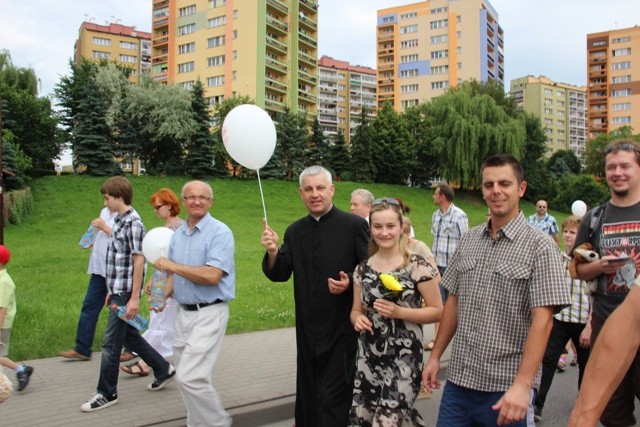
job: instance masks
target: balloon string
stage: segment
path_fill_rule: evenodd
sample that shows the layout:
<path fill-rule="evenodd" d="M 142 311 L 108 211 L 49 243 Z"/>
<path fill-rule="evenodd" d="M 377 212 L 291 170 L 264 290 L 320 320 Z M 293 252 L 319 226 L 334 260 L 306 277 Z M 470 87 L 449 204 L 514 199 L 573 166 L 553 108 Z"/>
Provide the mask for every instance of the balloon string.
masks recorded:
<path fill-rule="evenodd" d="M 260 169 L 256 170 L 258 179 L 261 197 L 264 215 L 265 225 L 267 225 L 267 216 L 265 203 L 264 198 L 263 191 L 260 178 L 259 170 Z"/>

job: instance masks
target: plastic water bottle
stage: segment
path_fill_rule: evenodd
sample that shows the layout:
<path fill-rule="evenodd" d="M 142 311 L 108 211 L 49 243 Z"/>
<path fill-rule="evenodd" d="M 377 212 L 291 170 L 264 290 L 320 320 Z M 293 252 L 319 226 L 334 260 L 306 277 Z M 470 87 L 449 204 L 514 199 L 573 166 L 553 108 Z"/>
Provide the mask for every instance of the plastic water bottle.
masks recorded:
<path fill-rule="evenodd" d="M 90 248 L 93 244 L 97 235 L 100 230 L 96 227 L 92 225 L 90 225 L 86 232 L 83 234 L 80 240 L 79 245 L 84 249 Z"/>
<path fill-rule="evenodd" d="M 165 289 L 168 275 L 167 271 L 159 269 L 154 269 L 151 280 L 150 301 L 150 307 L 158 309 L 165 305 Z"/>
<path fill-rule="evenodd" d="M 131 325 L 137 329 L 141 331 L 147 329 L 148 325 L 148 320 L 144 317 L 138 314 L 132 319 L 128 319 L 125 317 L 126 313 L 126 306 L 118 306 L 114 304 L 110 307 L 117 310 L 117 316 Z"/>

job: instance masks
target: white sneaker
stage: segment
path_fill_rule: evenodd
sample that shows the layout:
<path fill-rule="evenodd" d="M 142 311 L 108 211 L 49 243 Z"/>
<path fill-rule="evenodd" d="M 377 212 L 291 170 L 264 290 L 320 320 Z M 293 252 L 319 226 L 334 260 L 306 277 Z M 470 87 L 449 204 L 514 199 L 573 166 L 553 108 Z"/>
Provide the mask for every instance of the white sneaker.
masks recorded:
<path fill-rule="evenodd" d="M 158 391 L 162 389 L 163 389 L 166 384 L 175 374 L 175 369 L 173 365 L 169 364 L 168 376 L 165 379 L 161 380 L 156 379 L 155 381 L 147 386 L 147 390 L 152 391 Z"/>
<path fill-rule="evenodd" d="M 82 412 L 90 412 L 95 411 L 109 407 L 118 403 L 118 399 L 117 394 L 110 399 L 106 397 L 100 393 L 94 393 L 87 402 L 85 402 L 81 407 Z"/>

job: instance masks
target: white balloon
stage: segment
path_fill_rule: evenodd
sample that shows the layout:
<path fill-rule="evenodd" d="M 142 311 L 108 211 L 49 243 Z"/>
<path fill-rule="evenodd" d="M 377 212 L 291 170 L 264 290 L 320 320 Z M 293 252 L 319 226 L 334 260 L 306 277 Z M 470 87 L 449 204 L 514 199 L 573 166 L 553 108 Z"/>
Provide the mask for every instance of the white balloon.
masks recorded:
<path fill-rule="evenodd" d="M 577 200 L 573 202 L 571 209 L 573 214 L 582 217 L 587 211 L 587 206 L 585 202 L 581 200 Z"/>
<path fill-rule="evenodd" d="M 275 149 L 276 141 L 276 130 L 273 122 L 267 113 L 259 107 L 251 104 L 243 104 L 234 108 L 227 114 L 222 127 L 222 137 L 225 148 L 231 157 L 242 166 L 255 170 L 262 168 L 270 159 Z"/>
<path fill-rule="evenodd" d="M 169 246 L 174 231 L 166 227 L 157 227 L 148 231 L 143 239 L 142 248 L 143 253 L 146 259 L 153 264 L 161 257 L 167 257 Z"/>

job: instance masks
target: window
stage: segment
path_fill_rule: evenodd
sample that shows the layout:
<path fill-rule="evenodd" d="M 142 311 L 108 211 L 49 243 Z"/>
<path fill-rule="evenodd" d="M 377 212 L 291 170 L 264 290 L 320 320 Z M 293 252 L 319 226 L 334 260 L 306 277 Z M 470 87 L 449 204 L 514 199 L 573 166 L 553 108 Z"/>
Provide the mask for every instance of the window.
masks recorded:
<path fill-rule="evenodd" d="M 402 100 L 401 103 L 401 107 L 406 109 L 410 107 L 419 105 L 419 100 L 417 99 L 412 99 L 410 100 Z"/>
<path fill-rule="evenodd" d="M 549 108 L 545 108 L 545 114 L 549 115 L 553 114 L 553 110 Z"/>
<path fill-rule="evenodd" d="M 546 126 L 552 126 L 553 124 L 553 119 L 547 118 L 545 118 L 544 121 Z"/>
<path fill-rule="evenodd" d="M 612 43 L 617 43 L 630 42 L 631 40 L 630 36 L 625 36 L 627 37 L 614 38 L 612 41 Z"/>
<path fill-rule="evenodd" d="M 399 73 L 400 78 L 414 77 L 418 76 L 418 70 L 416 69 L 411 69 L 407 70 L 404 70 L 400 71 L 400 75 Z"/>
<path fill-rule="evenodd" d="M 612 91 L 611 96 L 614 97 L 631 96 L 631 89 L 619 89 L 621 90 L 616 90 Z"/>
<path fill-rule="evenodd" d="M 442 35 L 432 36 L 430 38 L 430 43 L 433 44 L 444 43 L 448 42 L 448 35 L 446 34 Z"/>
<path fill-rule="evenodd" d="M 560 97 L 564 97 L 565 94 L 564 91 L 557 91 L 556 96 Z"/>
<path fill-rule="evenodd" d="M 188 34 L 192 33 L 196 31 L 196 26 L 195 22 L 190 24 L 178 27 L 178 34 L 179 36 Z"/>
<path fill-rule="evenodd" d="M 137 58 L 136 56 L 120 54 L 119 56 L 119 60 L 122 62 L 135 63 L 137 62 Z"/>
<path fill-rule="evenodd" d="M 238 35 L 238 30 L 233 30 L 233 39 L 237 39 Z"/>
<path fill-rule="evenodd" d="M 394 16 L 392 15 L 388 16 L 386 16 L 382 18 L 382 22 L 385 23 L 393 23 L 395 20 Z"/>
<path fill-rule="evenodd" d="M 179 9 L 179 17 L 182 17 L 195 14 L 196 12 L 196 5 L 194 4 L 195 5 L 190 5 Z"/>
<path fill-rule="evenodd" d="M 226 22 L 226 16 L 222 15 L 224 16 L 220 16 L 209 19 L 208 23 L 208 27 L 211 28 L 219 27 L 220 26 L 224 26 Z"/>
<path fill-rule="evenodd" d="M 418 61 L 418 54 L 414 54 L 410 55 L 407 55 L 401 56 L 401 63 L 405 63 L 416 62 Z"/>
<path fill-rule="evenodd" d="M 563 120 L 557 120 L 556 124 L 559 126 L 560 126 L 564 127 L 565 125 L 565 121 Z"/>
<path fill-rule="evenodd" d="M 217 55 L 219 56 L 210 57 L 207 59 L 208 63 L 208 67 L 214 67 L 224 65 L 225 61 L 225 59 L 224 55 Z"/>
<path fill-rule="evenodd" d="M 435 66 L 430 68 L 430 74 L 434 75 L 437 74 L 444 74 L 449 72 L 449 66 L 447 65 L 444 65 L 440 66 Z"/>
<path fill-rule="evenodd" d="M 461 31 L 457 31 L 456 34 L 456 38 L 459 39 L 463 36 L 462 35 Z"/>
<path fill-rule="evenodd" d="M 223 35 L 221 36 L 219 36 L 211 38 L 208 39 L 208 46 L 209 48 L 223 45 L 225 44 L 225 36 Z"/>
<path fill-rule="evenodd" d="M 233 60 L 237 60 L 238 59 L 238 55 L 237 50 L 233 50 L 235 51 L 232 51 L 232 58 Z"/>
<path fill-rule="evenodd" d="M 544 103 L 546 105 L 552 105 L 553 103 L 552 99 L 548 98 L 545 98 Z"/>
<path fill-rule="evenodd" d="M 412 25 L 406 26 L 401 27 L 401 29 L 400 33 L 403 34 L 413 33 L 418 31 L 418 25 L 416 24 Z"/>
<path fill-rule="evenodd" d="M 431 54 L 431 59 L 446 58 L 449 56 L 448 53 L 450 51 L 446 50 L 440 50 L 438 51 L 432 51 Z"/>
<path fill-rule="evenodd" d="M 621 56 L 630 55 L 631 53 L 631 48 L 624 48 L 622 49 L 614 49 L 612 53 L 614 57 L 617 56 Z"/>
<path fill-rule="evenodd" d="M 183 54 L 190 53 L 195 51 L 195 42 L 190 42 L 192 43 L 183 44 L 178 46 L 178 54 Z"/>
<path fill-rule="evenodd" d="M 612 83 L 627 83 L 631 82 L 631 75 L 626 75 L 624 76 L 613 76 L 612 79 Z"/>
<path fill-rule="evenodd" d="M 448 11 L 447 7 L 438 7 L 440 8 L 435 8 L 430 10 L 431 15 L 432 14 L 443 13 Z"/>
<path fill-rule="evenodd" d="M 631 63 L 630 61 L 627 61 L 623 62 L 612 63 L 612 68 L 613 70 L 630 69 L 631 67 Z"/>
<path fill-rule="evenodd" d="M 418 84 L 412 84 L 410 85 L 402 85 L 401 88 L 401 93 L 413 93 L 418 92 Z"/>
<path fill-rule="evenodd" d="M 623 117 L 613 117 L 612 119 L 612 123 L 615 124 L 626 124 L 631 123 L 631 117 L 629 116 L 625 116 Z"/>
<path fill-rule="evenodd" d="M 208 98 L 208 102 L 209 106 L 213 106 L 221 104 L 224 100 L 224 95 L 220 95 L 218 96 L 213 96 Z"/>
<path fill-rule="evenodd" d="M 93 44 L 105 46 L 110 46 L 111 44 L 111 40 L 109 39 L 97 37 L 93 37 L 92 40 Z"/>
<path fill-rule="evenodd" d="M 407 19 L 417 17 L 417 12 L 410 12 L 408 13 L 404 13 L 400 15 L 400 19 Z"/>
<path fill-rule="evenodd" d="M 212 87 L 223 86 L 224 84 L 224 75 L 221 75 L 217 76 L 211 77 L 207 79 L 207 85 L 208 87 Z"/>
<path fill-rule="evenodd" d="M 592 46 L 595 47 L 599 47 L 606 46 L 606 41 L 597 41 L 599 42 L 594 42 Z"/>
<path fill-rule="evenodd" d="M 443 20 L 431 21 L 430 24 L 430 28 L 433 29 L 445 28 L 448 27 L 448 19 L 441 19 Z"/>
<path fill-rule="evenodd" d="M 557 110 L 556 113 L 556 115 L 561 117 L 565 115 L 564 111 L 561 110 Z"/>
<path fill-rule="evenodd" d="M 178 73 L 184 73 L 194 71 L 195 68 L 194 61 L 191 61 L 189 62 L 178 64 Z"/>
<path fill-rule="evenodd" d="M 110 53 L 106 52 L 98 51 L 93 51 L 92 54 L 93 58 L 100 59 L 110 59 Z"/>
<path fill-rule="evenodd" d="M 120 48 L 133 50 L 137 50 L 137 46 L 139 46 L 135 43 L 123 41 L 119 42 Z"/>
<path fill-rule="evenodd" d="M 544 94 L 546 95 L 550 95 L 554 92 L 551 89 L 547 88 L 544 89 Z"/>
<path fill-rule="evenodd" d="M 190 90 L 192 89 L 195 82 L 192 80 L 190 81 L 188 81 L 179 83 L 179 84 L 182 88 L 186 90 Z"/>
<path fill-rule="evenodd" d="M 556 103 L 557 106 L 559 107 L 563 107 L 565 106 L 565 102 L 561 100 L 557 100 Z"/>
<path fill-rule="evenodd" d="M 565 130 L 563 129 L 556 129 L 556 134 L 559 135 L 565 135 Z"/>
<path fill-rule="evenodd" d="M 413 39 L 409 40 L 401 41 L 400 47 L 403 49 L 406 48 L 417 47 L 418 45 L 418 39 Z"/>
<path fill-rule="evenodd" d="M 209 8 L 214 8 L 223 6 L 226 4 L 226 0 L 210 0 L 209 3 Z"/>
<path fill-rule="evenodd" d="M 613 111 L 630 110 L 631 108 L 631 103 L 615 103 L 612 105 Z"/>
<path fill-rule="evenodd" d="M 233 19 L 238 19 L 238 11 L 237 9 L 233 11 Z"/>
<path fill-rule="evenodd" d="M 435 90 L 440 89 L 445 89 L 449 87 L 449 82 L 447 81 L 439 81 L 435 82 L 432 82 L 431 85 L 431 89 Z"/>

